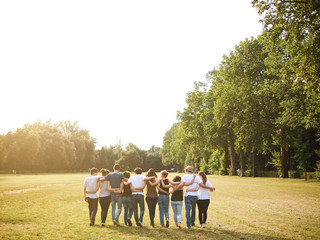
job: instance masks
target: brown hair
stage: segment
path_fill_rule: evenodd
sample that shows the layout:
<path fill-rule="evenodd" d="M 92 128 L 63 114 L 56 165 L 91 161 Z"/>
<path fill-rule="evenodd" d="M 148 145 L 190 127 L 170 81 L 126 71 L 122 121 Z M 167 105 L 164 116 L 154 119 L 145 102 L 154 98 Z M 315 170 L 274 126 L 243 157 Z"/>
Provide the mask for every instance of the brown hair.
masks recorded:
<path fill-rule="evenodd" d="M 120 165 L 119 164 L 115 164 L 113 168 L 115 170 L 120 170 Z"/>
<path fill-rule="evenodd" d="M 130 178 L 130 174 L 131 175 L 129 171 L 124 171 L 123 174 L 125 178 Z"/>
<path fill-rule="evenodd" d="M 153 176 L 157 177 L 157 176 L 154 169 L 152 168 L 150 168 L 147 173 L 146 176 L 148 177 Z"/>
<path fill-rule="evenodd" d="M 91 174 L 92 176 L 93 174 L 98 172 L 98 169 L 96 168 L 93 168 L 89 169 L 89 170 Z"/>
<path fill-rule="evenodd" d="M 176 176 L 173 178 L 173 182 L 180 182 L 181 181 L 181 177 L 180 176 Z"/>
<path fill-rule="evenodd" d="M 163 170 L 160 172 L 161 176 L 164 176 L 166 178 L 168 176 L 168 172 L 165 170 Z"/>
<path fill-rule="evenodd" d="M 111 172 L 107 169 L 101 168 L 100 171 L 103 177 L 104 176 L 105 176 L 109 174 Z"/>
<path fill-rule="evenodd" d="M 137 174 L 141 174 L 142 173 L 142 169 L 138 167 L 134 169 L 134 172 Z"/>
<path fill-rule="evenodd" d="M 203 172 L 199 172 L 199 176 L 201 176 L 203 184 L 206 184 L 207 180 L 206 174 Z"/>

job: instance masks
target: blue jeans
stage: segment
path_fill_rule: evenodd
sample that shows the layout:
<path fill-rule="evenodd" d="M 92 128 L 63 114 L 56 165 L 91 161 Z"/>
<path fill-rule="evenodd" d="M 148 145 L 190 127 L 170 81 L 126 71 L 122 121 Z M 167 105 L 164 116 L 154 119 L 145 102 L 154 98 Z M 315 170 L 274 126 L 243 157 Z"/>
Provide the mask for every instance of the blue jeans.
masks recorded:
<path fill-rule="evenodd" d="M 186 219 L 187 227 L 190 228 L 192 227 L 190 226 L 194 226 L 195 219 L 196 213 L 196 205 L 198 197 L 196 196 L 187 196 L 186 198 L 185 196 L 185 201 L 186 215 Z M 190 213 L 191 211 L 191 215 L 190 217 Z"/>
<path fill-rule="evenodd" d="M 173 210 L 174 216 L 174 220 L 176 225 L 182 221 L 182 217 L 181 215 L 182 211 L 183 201 L 171 201 L 171 205 Z"/>
<path fill-rule="evenodd" d="M 142 223 L 143 222 L 143 218 L 145 209 L 144 200 L 144 195 L 138 194 L 133 194 L 132 197 L 134 201 L 134 215 L 136 224 L 138 227 L 138 222 Z M 140 217 L 138 221 L 138 218 L 138 204 L 140 208 Z"/>
<path fill-rule="evenodd" d="M 163 215 L 165 215 L 165 218 L 168 219 L 169 219 L 169 196 L 167 195 L 160 194 L 158 198 L 159 211 L 160 219 L 160 224 L 163 225 L 164 225 L 164 220 Z"/>
<path fill-rule="evenodd" d="M 121 213 L 122 203 L 122 195 L 120 194 L 113 194 L 115 195 L 111 195 L 112 212 L 112 220 L 117 220 L 118 222 L 120 214 Z M 116 210 L 116 204 L 117 206 L 117 213 Z"/>
<path fill-rule="evenodd" d="M 133 200 L 134 201 L 132 197 L 122 197 L 122 202 L 124 209 L 124 224 L 127 225 L 127 220 L 132 218 L 134 206 Z"/>
<path fill-rule="evenodd" d="M 157 202 L 158 202 L 158 197 L 146 197 L 146 201 L 148 206 L 149 211 L 149 215 L 151 224 L 154 224 L 155 211 Z"/>

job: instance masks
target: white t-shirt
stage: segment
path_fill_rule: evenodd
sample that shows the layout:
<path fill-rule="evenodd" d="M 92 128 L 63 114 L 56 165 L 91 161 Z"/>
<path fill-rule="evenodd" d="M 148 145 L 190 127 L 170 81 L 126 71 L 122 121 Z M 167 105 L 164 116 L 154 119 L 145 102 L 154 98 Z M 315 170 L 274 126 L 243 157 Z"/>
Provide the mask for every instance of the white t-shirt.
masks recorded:
<path fill-rule="evenodd" d="M 200 187 L 198 191 L 198 200 L 203 200 L 210 199 L 210 189 L 208 189 Z M 207 180 L 205 185 L 209 187 L 212 187 L 211 183 Z"/>
<path fill-rule="evenodd" d="M 129 178 L 128 182 L 131 183 L 132 187 L 135 188 L 139 188 L 143 187 L 143 185 L 145 177 L 144 175 L 138 174 L 139 175 L 135 175 Z M 132 192 L 132 194 L 137 194 L 144 195 L 143 191 L 139 192 Z"/>
<path fill-rule="evenodd" d="M 100 188 L 99 197 L 105 197 L 110 196 L 110 192 L 107 190 L 107 181 L 103 181 L 101 182 L 100 183 Z"/>
<path fill-rule="evenodd" d="M 90 176 L 85 178 L 83 186 L 86 187 L 87 192 L 88 191 L 95 191 L 97 186 L 95 185 L 97 185 L 97 181 L 99 177 L 100 176 Z M 88 193 L 85 195 L 89 198 L 98 198 L 97 194 L 95 193 Z"/>
<path fill-rule="evenodd" d="M 198 185 L 203 182 L 202 181 L 199 177 L 200 176 L 196 176 L 193 184 L 189 186 L 186 187 L 186 190 L 194 189 L 200 186 Z M 187 174 L 182 177 L 181 182 L 185 182 L 186 183 L 191 182 L 193 178 L 193 174 Z M 197 192 L 191 192 L 185 191 L 185 197 L 190 196 L 196 196 L 198 195 Z"/>

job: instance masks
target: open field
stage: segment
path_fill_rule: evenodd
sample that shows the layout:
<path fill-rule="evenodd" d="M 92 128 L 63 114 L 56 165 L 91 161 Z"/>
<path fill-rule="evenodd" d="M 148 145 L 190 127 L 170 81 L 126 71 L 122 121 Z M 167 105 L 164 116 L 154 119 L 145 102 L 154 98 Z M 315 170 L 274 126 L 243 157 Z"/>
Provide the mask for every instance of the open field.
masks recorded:
<path fill-rule="evenodd" d="M 218 176 L 209 176 L 210 182 L 216 187 L 216 191 L 211 194 L 211 203 L 209 207 L 207 224 L 205 229 L 200 228 L 197 218 L 195 227 L 190 230 L 185 229 L 185 212 L 183 207 L 183 229 L 179 230 L 174 227 L 173 214 L 170 205 L 170 229 L 163 229 L 159 227 L 158 207 L 157 205 L 156 229 L 151 228 L 149 218 L 147 205 L 144 218 L 144 227 L 141 229 L 137 227 L 113 226 L 111 222 L 111 205 L 108 214 L 106 228 L 100 228 L 100 205 L 96 219 L 96 226 L 89 228 L 89 221 L 87 203 L 83 201 L 83 190 L 82 183 L 87 174 L 40 174 L 38 175 L 0 175 L 0 239 L 151 239 L 320 239 L 320 183 L 295 179 L 222 177 Z M 121 215 L 119 224 L 123 224 L 123 213 Z M 173 178 L 176 174 L 171 172 L 168 178 Z"/>

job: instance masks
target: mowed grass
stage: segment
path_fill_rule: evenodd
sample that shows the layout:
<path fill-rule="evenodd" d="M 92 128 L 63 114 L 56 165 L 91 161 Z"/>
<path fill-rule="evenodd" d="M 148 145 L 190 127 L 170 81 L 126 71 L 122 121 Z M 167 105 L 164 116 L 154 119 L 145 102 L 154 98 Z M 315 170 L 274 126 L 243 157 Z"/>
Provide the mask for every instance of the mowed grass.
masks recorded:
<path fill-rule="evenodd" d="M 156 211 L 156 228 L 151 228 L 147 205 L 144 217 L 144 228 L 122 226 L 118 228 L 111 223 L 111 205 L 110 207 L 105 228 L 100 228 L 100 205 L 99 207 L 95 226 L 90 228 L 87 203 L 83 201 L 83 181 L 87 174 L 41 174 L 37 175 L 0 175 L 0 239 L 320 239 L 320 182 L 308 182 L 298 179 L 248 178 L 213 176 L 207 176 L 211 183 L 216 187 L 216 191 L 211 194 L 211 202 L 209 207 L 206 228 L 200 228 L 196 217 L 196 226 L 188 231 L 185 226 L 185 211 L 184 206 L 182 211 L 183 221 L 183 229 L 179 230 L 174 226 L 173 213 L 170 205 L 170 225 L 169 229 L 159 227 L 158 205 Z M 168 178 L 173 178 L 177 173 L 170 173 Z M 120 218 L 120 224 L 123 225 L 123 211 Z"/>

